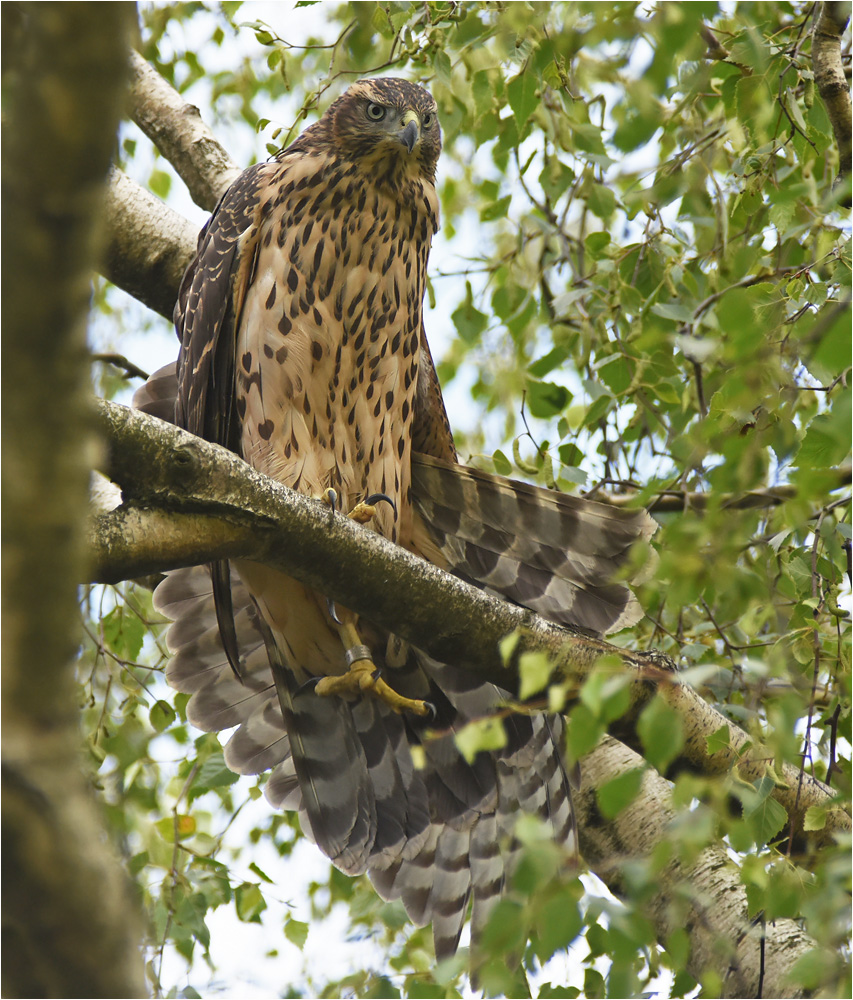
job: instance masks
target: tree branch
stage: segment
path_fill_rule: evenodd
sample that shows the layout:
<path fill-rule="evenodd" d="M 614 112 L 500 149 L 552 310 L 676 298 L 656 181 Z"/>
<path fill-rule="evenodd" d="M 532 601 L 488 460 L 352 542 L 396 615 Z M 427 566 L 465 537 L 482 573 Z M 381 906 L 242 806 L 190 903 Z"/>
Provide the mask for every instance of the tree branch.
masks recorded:
<path fill-rule="evenodd" d="M 733 863 L 722 846 L 706 847 L 694 860 L 684 856 L 672 844 L 672 832 L 678 821 L 671 803 L 671 786 L 654 771 L 645 768 L 639 795 L 612 820 L 601 814 L 598 796 L 599 788 L 619 775 L 646 767 L 642 757 L 607 735 L 582 761 L 583 785 L 574 795 L 582 857 L 615 895 L 624 897 L 630 862 L 663 857 L 667 859 L 649 888 L 642 912 L 653 922 L 658 940 L 668 942 L 675 931 L 684 930 L 689 938 L 688 972 L 701 983 L 709 970 L 726 970 L 718 996 L 726 998 L 753 997 L 797 997 L 806 995 L 802 988 L 793 993 L 786 974 L 798 958 L 817 946 L 794 919 L 777 919 L 764 928 L 764 982 L 760 991 L 762 927 L 749 919 L 748 902 L 738 866 Z"/>
<path fill-rule="evenodd" d="M 674 675 L 672 661 L 661 653 L 635 653 L 555 625 L 522 608 L 490 596 L 346 518 L 335 516 L 325 504 L 294 492 L 254 470 L 234 454 L 164 422 L 113 403 L 97 401 L 98 419 L 109 447 L 102 471 L 122 486 L 126 505 L 96 518 L 91 533 L 92 579 L 109 582 L 223 558 L 246 558 L 275 567 L 400 636 L 436 658 L 466 667 L 515 694 L 518 689 L 517 658 L 523 651 L 544 651 L 555 663 L 554 680 L 576 689 L 592 673 L 602 656 L 616 657 L 629 673 L 630 709 L 610 730 L 630 746 L 642 750 L 636 723 L 643 709 L 658 692 L 682 719 L 686 746 L 667 774 L 687 769 L 711 775 L 726 775 L 737 764 L 739 775 L 748 781 L 763 777 L 773 757 Z M 786 808 L 796 830 L 801 831 L 806 808 L 829 804 L 833 794 L 827 786 L 787 765 L 783 773 L 786 787 L 778 786 L 772 794 Z M 840 809 L 830 809 L 825 829 L 809 836 L 811 843 L 822 843 L 836 831 L 851 829 L 850 817 Z M 499 641 L 517 629 L 521 635 L 513 662 L 505 665 L 499 654 Z M 710 753 L 707 738 L 727 725 L 730 745 Z"/>
<path fill-rule="evenodd" d="M 100 272 L 110 281 L 170 321 L 183 274 L 195 254 L 198 231 L 196 226 L 113 167 L 109 175 L 109 182 L 104 212 L 108 237 L 105 249 L 101 257 Z"/>
<path fill-rule="evenodd" d="M 747 510 L 775 507 L 795 498 L 799 494 L 795 485 L 782 485 L 740 494 L 712 494 L 708 492 L 694 492 L 671 490 L 654 494 L 645 505 L 649 513 L 682 513 L 687 509 L 697 511 L 705 510 L 711 502 L 723 509 Z M 598 490 L 583 494 L 591 499 L 601 500 L 617 507 L 628 507 L 637 505 L 639 492 L 600 495 Z M 851 465 L 845 465 L 831 471 L 839 490 L 849 485 L 851 477 Z"/>
<path fill-rule="evenodd" d="M 223 193 L 242 172 L 202 119 L 198 108 L 186 102 L 178 92 L 134 50 L 130 57 L 132 78 L 130 91 L 132 119 L 173 166 L 186 184 L 195 203 L 208 212 L 212 212 Z"/>
<path fill-rule="evenodd" d="M 853 123 L 851 116 L 851 97 L 842 62 L 841 39 L 850 17 L 849 11 L 850 3 L 835 1 L 822 3 L 815 25 L 812 46 L 813 67 L 815 82 L 831 123 L 839 152 L 840 172 L 836 184 L 851 176 L 851 130 Z M 844 203 L 849 208 L 850 196 L 848 191 Z"/>

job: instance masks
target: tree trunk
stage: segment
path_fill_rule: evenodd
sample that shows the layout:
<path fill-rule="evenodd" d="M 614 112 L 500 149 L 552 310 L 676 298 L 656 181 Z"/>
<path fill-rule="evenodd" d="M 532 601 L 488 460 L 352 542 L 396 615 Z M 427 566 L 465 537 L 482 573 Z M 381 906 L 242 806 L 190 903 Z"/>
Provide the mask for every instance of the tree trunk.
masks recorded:
<path fill-rule="evenodd" d="M 21 3 L 3 5 L 4 54 L 3 217 L 4 282 L 3 369 L 3 616 L 3 992 L 6 997 L 137 997 L 146 995 L 140 951 L 141 925 L 128 881 L 107 838 L 93 793 L 79 766 L 80 736 L 72 668 L 78 642 L 79 618 L 76 591 L 84 563 L 85 509 L 93 446 L 85 338 L 92 266 L 97 258 L 98 228 L 105 178 L 119 120 L 134 6 L 124 3 L 84 4 Z"/>

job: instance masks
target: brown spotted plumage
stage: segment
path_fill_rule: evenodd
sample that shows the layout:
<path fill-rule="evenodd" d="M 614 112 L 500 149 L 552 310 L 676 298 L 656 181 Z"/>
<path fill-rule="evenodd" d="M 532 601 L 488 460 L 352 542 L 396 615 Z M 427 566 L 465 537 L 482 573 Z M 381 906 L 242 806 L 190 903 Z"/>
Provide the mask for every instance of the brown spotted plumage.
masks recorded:
<path fill-rule="evenodd" d="M 377 504 L 370 528 L 459 575 L 559 622 L 602 633 L 634 623 L 640 613 L 626 586 L 612 581 L 636 539 L 651 534 L 651 519 L 480 473 L 459 465 L 421 320 L 430 242 L 439 224 L 434 172 L 442 142 L 434 102 L 426 90 L 401 80 L 375 79 L 357 82 L 274 161 L 249 168 L 230 188 L 200 235 L 198 253 L 184 279 L 175 317 L 181 344 L 178 366 L 158 372 L 138 395 L 137 406 L 166 417 L 175 391 L 174 419 L 189 430 L 231 448 L 265 474 L 320 500 L 331 487 L 344 514 L 377 492 L 393 502 Z M 348 671 L 340 633 L 324 597 L 264 565 L 244 562 L 174 571 L 156 591 L 156 605 L 175 622 L 169 632 L 171 684 L 191 695 L 188 718 L 204 730 L 236 729 L 226 748 L 227 765 L 240 774 L 270 772 L 265 791 L 274 805 L 299 811 L 305 831 L 341 870 L 368 873 L 385 898 L 401 898 L 414 921 L 433 923 L 436 953 L 448 956 L 457 946 L 470 899 L 475 935 L 498 897 L 517 850 L 512 829 L 519 809 L 542 817 L 569 853 L 574 850 L 570 788 L 561 753 L 563 720 L 553 715 L 508 715 L 506 747 L 466 762 L 455 747 L 454 733 L 469 721 L 500 709 L 507 694 L 452 664 L 441 664 L 350 615 L 348 619 L 385 681 L 413 705 L 429 700 L 436 715 L 428 723 L 369 694 L 320 697 L 307 681 Z"/>

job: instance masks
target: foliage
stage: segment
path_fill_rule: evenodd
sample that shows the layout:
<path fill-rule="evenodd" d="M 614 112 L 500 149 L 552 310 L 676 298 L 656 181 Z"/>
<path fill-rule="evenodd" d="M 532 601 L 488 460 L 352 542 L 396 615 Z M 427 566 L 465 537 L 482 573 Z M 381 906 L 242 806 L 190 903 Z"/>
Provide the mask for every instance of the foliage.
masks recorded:
<path fill-rule="evenodd" d="M 831 127 L 814 87 L 809 56 L 812 5 L 796 3 L 680 4 L 403 2 L 316 5 L 313 37 L 295 46 L 284 28 L 257 21 L 251 4 L 162 3 L 142 8 L 143 54 L 219 126 L 238 158 L 267 155 L 233 124 L 238 117 L 258 130 L 270 152 L 285 143 L 354 77 L 395 72 L 426 83 L 438 102 L 446 140 L 439 174 L 444 233 L 430 260 L 435 310 L 427 316 L 462 453 L 474 464 L 567 491 L 605 488 L 649 505 L 661 499 L 658 567 L 639 595 L 649 615 L 629 641 L 676 654 L 708 697 L 785 761 L 799 763 L 850 799 L 850 619 L 849 613 L 850 508 L 842 473 L 850 449 L 850 232 L 832 185 L 838 167 Z M 232 908 L 238 921 L 264 923 L 267 898 L 278 894 L 301 836 L 291 817 L 269 816 L 251 827 L 246 845 L 230 844 L 228 825 L 246 803 L 260 797 L 262 781 L 234 783 L 216 739 L 188 729 L 184 697 L 167 691 L 160 678 L 166 656 L 146 589 L 128 584 L 121 594 L 90 593 L 80 668 L 83 724 L 99 786 L 150 916 L 150 973 L 158 990 L 163 948 L 211 961 L 207 923 L 216 908 Z M 812 857 L 785 853 L 786 814 L 768 795 L 776 775 L 771 761 L 758 784 L 678 776 L 672 797 L 683 813 L 663 853 L 631 867 L 620 903 L 579 881 L 534 828 L 521 830 L 524 859 L 486 934 L 480 982 L 488 992 L 524 995 L 504 956 L 517 953 L 539 996 L 634 996 L 659 987 L 678 997 L 692 991 L 683 931 L 656 943 L 643 903 L 671 857 L 692 856 L 722 836 L 737 854 L 754 919 L 800 918 L 825 950 L 796 970 L 803 983 L 826 996 L 848 994 L 837 949 L 846 942 L 849 868 L 845 844 Z M 428 933 L 409 927 L 399 906 L 382 903 L 367 884 L 332 872 L 309 888 L 310 909 L 266 930 L 271 952 L 305 946 L 308 924 L 344 904 L 351 934 L 379 944 L 353 972 L 332 983 L 322 970 L 281 975 L 285 995 L 459 997 L 461 963 L 434 970 Z M 624 709 L 618 689 L 594 679 L 569 710 L 569 750 L 580 756 Z M 640 729 L 649 764 L 664 769 L 685 737 L 664 706 L 653 702 Z M 145 170 L 156 193 L 176 197 L 168 168 L 128 132 L 121 150 L 129 169 Z M 614 816 L 635 798 L 642 773 L 633 771 L 600 789 L 601 812 Z M 742 499 L 781 485 L 794 486 L 775 505 L 745 504 Z M 280 857 L 274 871 L 245 861 L 261 842 Z M 569 974 L 547 961 L 573 946 Z M 294 108 L 293 124 L 272 120 L 270 108 Z M 702 991 L 714 996 L 720 985 L 709 975 Z M 706 24 L 723 50 L 710 54 Z"/>

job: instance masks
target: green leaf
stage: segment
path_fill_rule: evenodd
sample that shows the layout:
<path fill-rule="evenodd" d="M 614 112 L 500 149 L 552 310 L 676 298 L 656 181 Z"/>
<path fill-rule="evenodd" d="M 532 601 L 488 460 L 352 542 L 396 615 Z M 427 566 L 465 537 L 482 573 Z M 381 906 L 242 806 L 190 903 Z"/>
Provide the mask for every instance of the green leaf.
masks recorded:
<path fill-rule="evenodd" d="M 527 401 L 530 413 L 535 417 L 542 419 L 548 419 L 560 414 L 571 401 L 571 393 L 563 386 L 550 382 L 535 381 L 530 379 L 527 386 Z"/>
<path fill-rule="evenodd" d="M 263 872 L 260 868 L 255 862 L 251 862 L 249 866 L 250 870 L 261 878 L 261 879 L 269 884 L 273 884 L 273 880 Z"/>
<path fill-rule="evenodd" d="M 133 877 L 138 874 L 149 864 L 150 858 L 149 852 L 145 851 L 134 855 L 129 859 L 128 866 L 128 870 Z"/>
<path fill-rule="evenodd" d="M 604 251 L 608 248 L 611 242 L 610 234 L 606 232 L 599 232 L 588 235 L 584 242 L 587 251 L 594 260 L 601 260 L 605 255 Z"/>
<path fill-rule="evenodd" d="M 833 468 L 841 464 L 850 452 L 851 397 L 849 390 L 838 396 L 829 412 L 820 414 L 813 420 L 808 429 L 795 461 L 800 468 Z"/>
<path fill-rule="evenodd" d="M 297 920 L 288 916 L 284 926 L 284 933 L 288 940 L 301 950 L 303 950 L 309 933 L 310 927 L 308 923 Z"/>
<path fill-rule="evenodd" d="M 176 714 L 172 706 L 167 701 L 159 700 L 152 707 L 149 713 L 149 720 L 153 728 L 158 732 L 162 732 L 170 726 L 176 719 Z"/>
<path fill-rule="evenodd" d="M 660 108 L 656 105 L 650 105 L 644 110 L 634 107 L 629 108 L 622 123 L 617 127 L 612 136 L 612 141 L 617 148 L 624 152 L 630 152 L 647 143 L 661 124 L 662 116 Z"/>
<path fill-rule="evenodd" d="M 616 196 L 612 189 L 603 185 L 597 184 L 593 184 L 590 189 L 588 196 L 587 203 L 591 211 L 599 218 L 606 222 L 610 219 L 616 208 Z"/>
<path fill-rule="evenodd" d="M 568 350 L 562 347 L 555 347 L 545 355 L 530 364 L 527 370 L 534 378 L 541 379 L 551 371 L 563 365 L 569 355 Z"/>
<path fill-rule="evenodd" d="M 433 54 L 433 63 L 438 80 L 447 87 L 450 88 L 451 84 L 452 68 L 450 59 L 446 53 L 441 49 L 436 49 Z"/>
<path fill-rule="evenodd" d="M 536 936 L 535 941 L 535 951 L 540 962 L 544 963 L 557 952 L 565 950 L 580 935 L 583 925 L 583 921 L 574 889 L 570 888 L 550 895 L 543 901 L 535 904 L 533 924 Z"/>
<path fill-rule="evenodd" d="M 553 671 L 553 664 L 551 660 L 544 652 L 524 652 L 519 659 L 519 671 L 520 681 L 519 696 L 523 702 L 546 687 Z"/>
<path fill-rule="evenodd" d="M 251 883 L 243 883 L 235 889 L 235 905 L 238 918 L 243 922 L 261 923 L 260 914 L 266 909 L 267 905 L 259 886 Z"/>
<path fill-rule="evenodd" d="M 730 746 L 730 730 L 728 724 L 724 723 L 712 734 L 706 738 L 707 749 L 709 754 L 713 754 L 726 749 Z"/>
<path fill-rule="evenodd" d="M 597 372 L 601 380 L 615 395 L 619 395 L 627 391 L 631 384 L 632 374 L 632 365 L 623 355 L 616 355 L 598 367 Z"/>
<path fill-rule="evenodd" d="M 502 661 L 505 665 L 509 664 L 521 638 L 521 631 L 517 629 L 512 632 L 500 640 L 499 645 L 499 651 L 501 655 Z"/>
<path fill-rule="evenodd" d="M 460 752 L 467 762 L 471 764 L 479 752 L 502 749 L 506 745 L 507 739 L 502 720 L 496 717 L 485 717 L 468 723 L 455 734 L 455 743 Z"/>
<path fill-rule="evenodd" d="M 538 104 L 538 98 L 536 94 L 537 86 L 537 80 L 534 74 L 530 70 L 524 69 L 507 84 L 507 95 L 509 103 L 517 122 L 518 133 L 521 134 L 528 120 L 535 110 Z"/>
<path fill-rule="evenodd" d="M 540 986 L 538 994 L 538 1000 L 573 1000 L 581 996 L 581 991 L 575 987 L 558 986 L 551 983 L 545 983 Z"/>
<path fill-rule="evenodd" d="M 510 476 L 512 469 L 512 465 L 502 450 L 498 449 L 493 452 L 492 458 L 494 463 L 496 474 L 504 476 Z"/>
<path fill-rule="evenodd" d="M 181 814 L 176 817 L 168 816 L 156 822 L 155 827 L 162 837 L 169 843 L 173 843 L 177 835 L 178 840 L 191 836 L 196 833 L 196 822 L 193 816 L 185 814 Z"/>
<path fill-rule="evenodd" d="M 511 194 L 485 205 L 480 211 L 480 218 L 482 222 L 487 222 L 506 217 L 512 198 Z"/>
<path fill-rule="evenodd" d="M 584 977 L 583 996 L 591 1000 L 602 1000 L 606 995 L 606 988 L 604 979 L 600 972 L 591 968 L 587 968 L 584 973 Z"/>
<path fill-rule="evenodd" d="M 567 746 L 570 758 L 574 762 L 578 761 L 594 747 L 606 729 L 606 725 L 586 704 L 578 704 L 573 707 L 570 713 L 567 728 Z"/>
<path fill-rule="evenodd" d="M 644 773 L 644 769 L 638 768 L 628 771 L 609 781 L 597 789 L 597 796 L 601 812 L 607 818 L 614 818 L 636 798 L 640 791 Z"/>
<path fill-rule="evenodd" d="M 805 832 L 821 830 L 825 828 L 827 815 L 827 808 L 823 806 L 812 806 L 807 809 L 804 820 L 803 828 Z"/>
<path fill-rule="evenodd" d="M 789 973 L 789 977 L 792 982 L 801 983 L 807 990 L 816 990 L 826 984 L 832 972 L 839 965 L 839 957 L 836 952 L 828 949 L 815 948 L 799 957 L 793 964 Z"/>
<path fill-rule="evenodd" d="M 853 347 L 853 339 L 850 335 L 850 310 L 839 311 L 830 323 L 836 304 L 831 302 L 824 306 L 815 318 L 810 333 L 815 334 L 817 330 L 825 329 L 808 367 L 820 366 L 831 379 L 851 366 L 851 351 Z"/>
<path fill-rule="evenodd" d="M 558 446 L 558 452 L 560 460 L 565 466 L 574 467 L 579 467 L 582 463 L 585 457 L 578 447 L 573 442 Z"/>
<path fill-rule="evenodd" d="M 232 771 L 226 766 L 223 753 L 218 749 L 206 760 L 200 766 L 193 784 L 193 792 L 198 795 L 203 791 L 233 784 L 239 780 L 239 776 Z"/>
<path fill-rule="evenodd" d="M 488 317 L 474 307 L 472 287 L 470 282 L 466 282 L 466 297 L 464 302 L 452 313 L 451 317 L 462 340 L 469 344 L 475 343 L 486 328 L 488 323 Z"/>
<path fill-rule="evenodd" d="M 630 705 L 631 698 L 630 687 L 633 680 L 620 661 L 611 658 L 610 664 L 606 659 L 593 672 L 581 688 L 580 695 L 581 701 L 605 722 L 611 722 L 625 713 Z"/>
<path fill-rule="evenodd" d="M 167 200 L 170 191 L 172 179 L 170 174 L 164 171 L 155 169 L 151 173 L 149 179 L 149 185 L 153 193 L 162 200 Z"/>
<path fill-rule="evenodd" d="M 788 814 L 784 807 L 769 795 L 775 785 L 772 780 L 764 777 L 756 785 L 759 795 L 757 804 L 750 808 L 744 808 L 744 817 L 758 845 L 766 844 L 781 831 L 788 821 Z"/>
<path fill-rule="evenodd" d="M 678 755 L 684 744 L 683 724 L 680 716 L 659 697 L 655 697 L 643 710 L 639 718 L 637 727 L 644 750 L 644 756 L 661 774 L 665 773 L 668 766 Z"/>
<path fill-rule="evenodd" d="M 676 303 L 656 303 L 651 310 L 655 315 L 681 323 L 691 322 L 693 317 L 692 310 L 684 305 Z"/>
<path fill-rule="evenodd" d="M 575 179 L 575 174 L 568 166 L 554 156 L 547 158 L 546 164 L 539 176 L 539 182 L 546 196 L 552 204 L 562 196 Z"/>
<path fill-rule="evenodd" d="M 115 608 L 104 617 L 101 622 L 104 640 L 108 648 L 121 660 L 134 661 L 138 658 L 144 641 L 145 633 L 145 627 L 142 621 L 125 607 L 120 605 Z"/>

